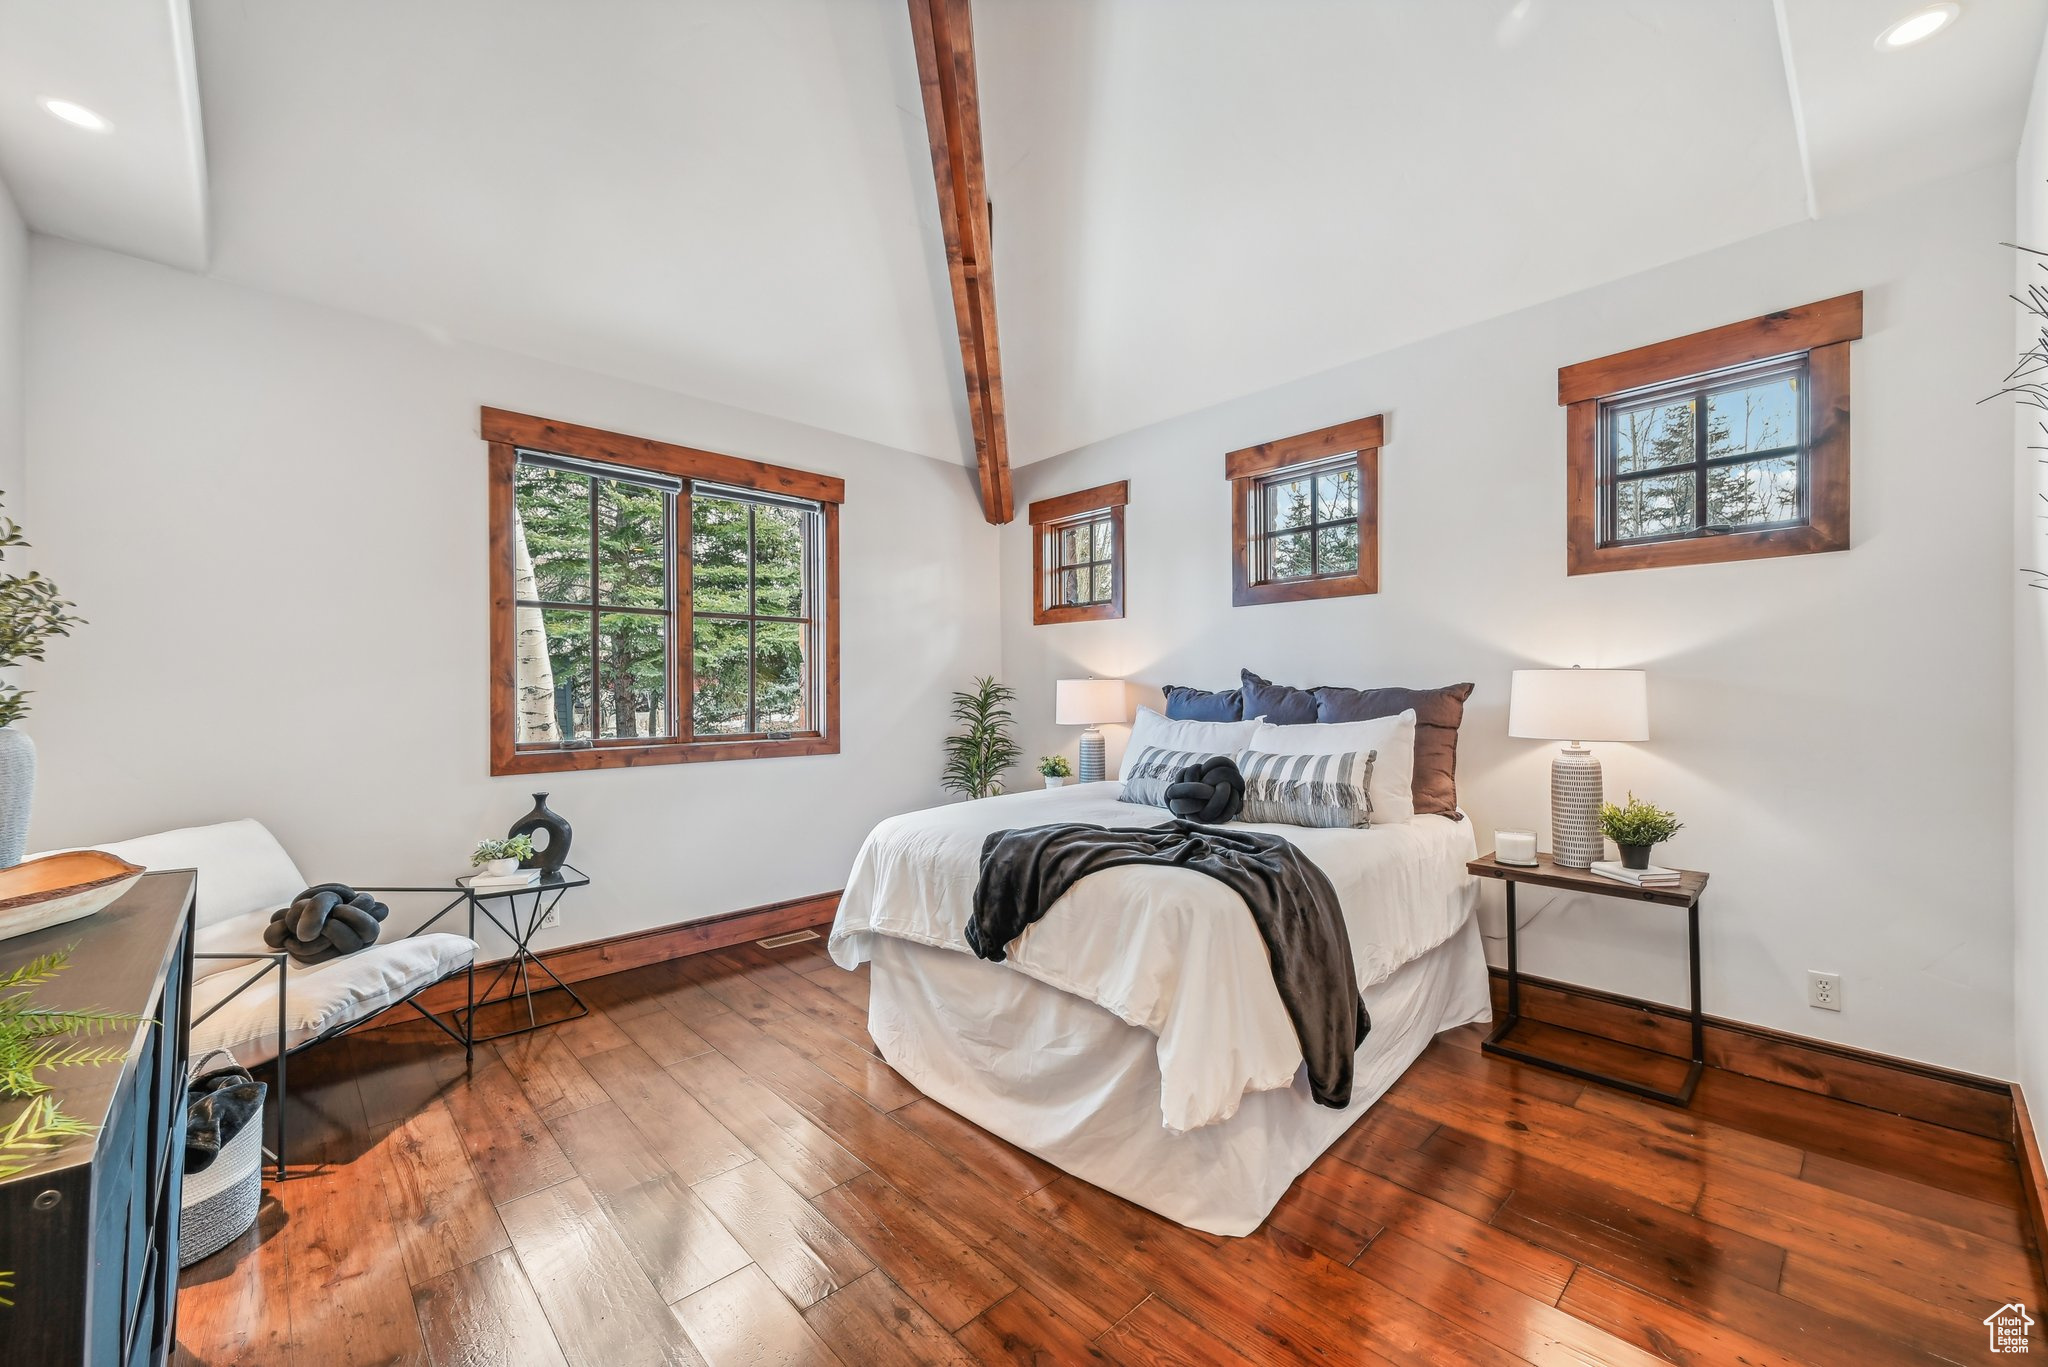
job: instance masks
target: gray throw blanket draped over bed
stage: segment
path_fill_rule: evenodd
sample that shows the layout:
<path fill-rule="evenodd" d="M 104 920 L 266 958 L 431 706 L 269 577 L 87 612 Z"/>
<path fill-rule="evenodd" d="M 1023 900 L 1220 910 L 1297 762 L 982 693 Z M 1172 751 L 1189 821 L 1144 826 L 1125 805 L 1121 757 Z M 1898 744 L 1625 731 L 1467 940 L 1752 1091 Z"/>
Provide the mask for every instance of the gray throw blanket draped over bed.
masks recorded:
<path fill-rule="evenodd" d="M 1348 935 L 1336 895 L 1326 875 L 1287 840 L 1263 833 L 1223 830 L 1177 821 L 1149 828 L 1128 829 L 1073 823 L 994 832 L 984 840 L 973 910 L 964 934 L 979 958 L 1002 962 L 1009 942 L 1038 919 L 1081 878 L 1104 869 L 1133 865 L 1183 867 L 1212 877 L 1241 895 L 1269 951 L 1276 988 L 1299 1037 L 1314 1100 L 1337 1109 L 1351 1102 L 1354 1055 L 1370 1030 L 1370 1017 L 1359 995 Z"/>

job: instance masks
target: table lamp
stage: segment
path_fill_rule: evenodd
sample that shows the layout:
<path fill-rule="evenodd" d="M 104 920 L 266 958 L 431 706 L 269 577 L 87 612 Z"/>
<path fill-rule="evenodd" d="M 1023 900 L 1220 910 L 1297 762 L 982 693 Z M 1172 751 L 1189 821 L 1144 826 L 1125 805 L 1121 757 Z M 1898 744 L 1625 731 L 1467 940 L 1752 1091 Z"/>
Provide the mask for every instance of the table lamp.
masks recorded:
<path fill-rule="evenodd" d="M 1638 670 L 1574 669 L 1515 670 L 1512 675 L 1508 729 L 1510 737 L 1570 741 L 1553 760 L 1551 775 L 1552 858 L 1560 866 L 1585 869 L 1605 854 L 1599 817 L 1603 796 L 1601 765 L 1582 741 L 1643 741 L 1648 739 L 1646 674 Z"/>
<path fill-rule="evenodd" d="M 1121 723 L 1129 719 L 1125 686 L 1122 680 L 1089 678 L 1056 681 L 1056 722 L 1061 725 L 1081 725 L 1086 727 L 1080 741 L 1079 783 L 1101 782 L 1105 777 L 1105 741 L 1097 725 L 1104 723 Z"/>

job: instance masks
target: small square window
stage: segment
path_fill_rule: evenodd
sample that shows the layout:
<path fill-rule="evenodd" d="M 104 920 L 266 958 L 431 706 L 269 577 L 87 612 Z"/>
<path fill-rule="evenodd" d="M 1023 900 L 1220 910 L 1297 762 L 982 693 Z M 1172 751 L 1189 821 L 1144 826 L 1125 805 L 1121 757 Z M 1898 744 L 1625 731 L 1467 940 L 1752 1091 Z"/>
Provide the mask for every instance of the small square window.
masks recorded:
<path fill-rule="evenodd" d="M 1127 499 L 1127 484 L 1121 482 L 1033 503 L 1030 508 L 1035 560 L 1034 624 L 1122 618 L 1124 597 L 1123 509 Z"/>
<path fill-rule="evenodd" d="M 1376 416 L 1232 453 L 1225 460 L 1234 496 L 1234 602 L 1239 605 L 1373 593 L 1377 591 L 1377 458 L 1383 430 L 1383 418 Z"/>
<path fill-rule="evenodd" d="M 1355 451 L 1317 464 L 1290 467 L 1253 481 L 1253 497 L 1257 504 L 1253 520 L 1260 529 L 1254 551 L 1254 583 L 1277 584 L 1357 575 L 1359 567 L 1360 459 Z"/>

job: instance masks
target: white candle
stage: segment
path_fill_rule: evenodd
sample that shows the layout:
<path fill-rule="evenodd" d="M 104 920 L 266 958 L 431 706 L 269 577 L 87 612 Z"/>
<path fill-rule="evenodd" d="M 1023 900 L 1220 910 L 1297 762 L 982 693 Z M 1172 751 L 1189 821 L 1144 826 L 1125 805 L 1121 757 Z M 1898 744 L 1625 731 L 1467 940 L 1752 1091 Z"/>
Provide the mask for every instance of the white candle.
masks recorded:
<path fill-rule="evenodd" d="M 1495 840 L 1495 856 L 1498 863 L 1531 866 L 1537 862 L 1537 836 L 1533 830 L 1497 830 Z"/>

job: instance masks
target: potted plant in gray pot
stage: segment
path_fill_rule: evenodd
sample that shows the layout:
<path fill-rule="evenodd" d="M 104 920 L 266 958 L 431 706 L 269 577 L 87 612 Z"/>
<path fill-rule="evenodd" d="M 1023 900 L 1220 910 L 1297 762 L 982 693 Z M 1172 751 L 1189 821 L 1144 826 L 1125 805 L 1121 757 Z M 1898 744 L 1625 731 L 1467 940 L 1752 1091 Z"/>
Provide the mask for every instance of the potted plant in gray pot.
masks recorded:
<path fill-rule="evenodd" d="M 1684 826 L 1673 813 L 1637 799 L 1631 791 L 1625 805 L 1603 804 L 1600 817 L 1603 833 L 1617 845 L 1624 868 L 1635 870 L 1648 869 L 1652 847 L 1671 838 Z"/>
<path fill-rule="evenodd" d="M 67 611 L 75 605 L 62 597 L 55 584 L 32 570 L 25 574 L 0 573 L 0 671 L 10 670 L 27 660 L 42 661 L 47 639 L 69 635 L 69 628 L 84 621 Z M 17 724 L 28 710 L 25 691 L 10 682 L 0 684 L 0 866 L 19 864 L 25 851 L 36 773 L 36 752 L 32 740 Z M 29 546 L 19 526 L 10 518 L 0 517 L 0 562 L 9 551 Z"/>

